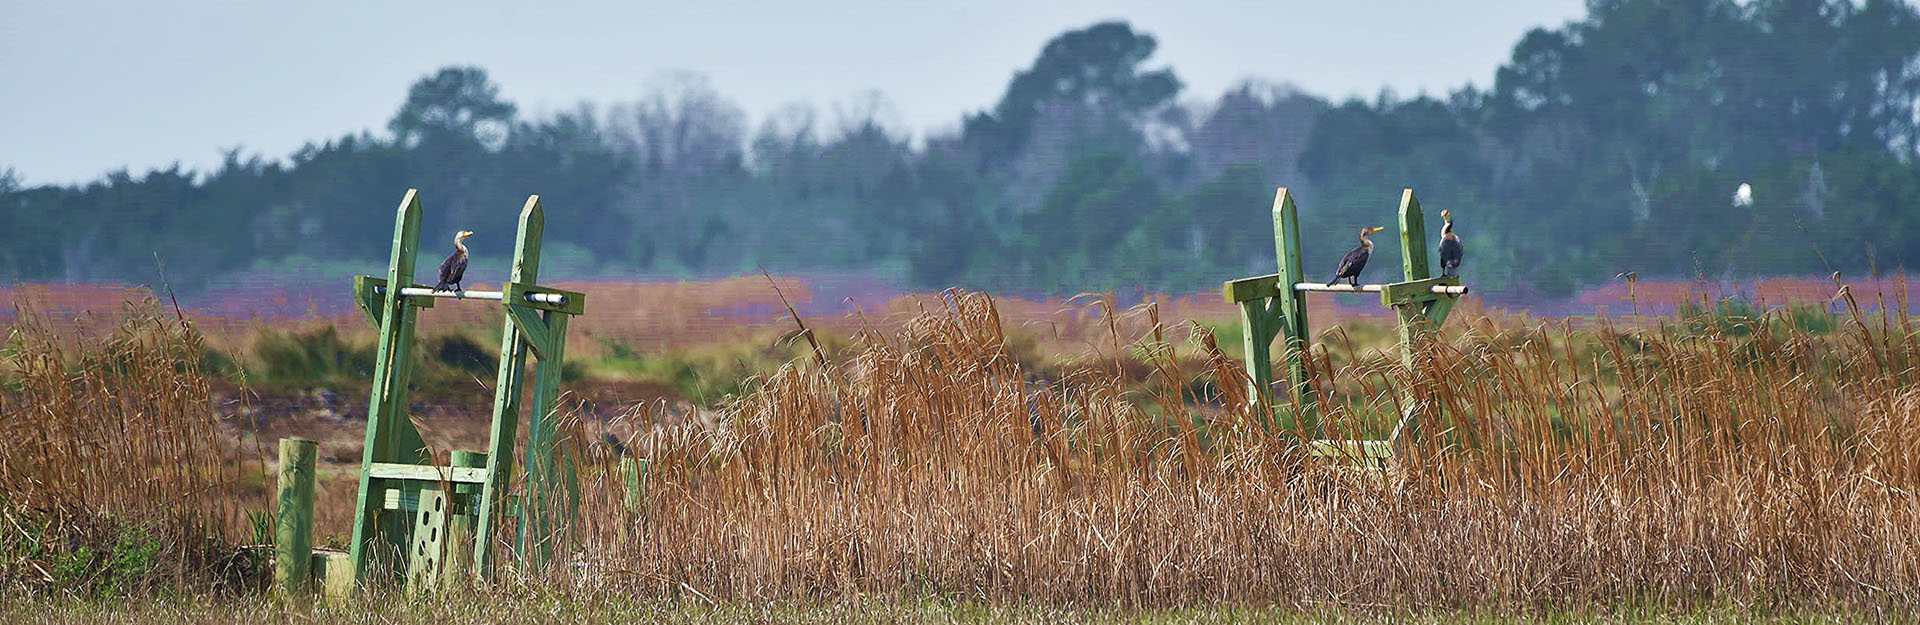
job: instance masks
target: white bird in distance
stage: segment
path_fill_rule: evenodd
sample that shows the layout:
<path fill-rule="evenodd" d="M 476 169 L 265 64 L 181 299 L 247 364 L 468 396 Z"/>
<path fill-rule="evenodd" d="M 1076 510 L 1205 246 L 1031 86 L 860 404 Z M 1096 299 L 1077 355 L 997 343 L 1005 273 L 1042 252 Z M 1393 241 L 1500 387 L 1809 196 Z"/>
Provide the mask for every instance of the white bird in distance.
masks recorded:
<path fill-rule="evenodd" d="M 1747 183 L 1741 183 L 1732 196 L 1732 204 L 1736 207 L 1746 207 L 1751 206 L 1753 201 L 1751 186 Z"/>

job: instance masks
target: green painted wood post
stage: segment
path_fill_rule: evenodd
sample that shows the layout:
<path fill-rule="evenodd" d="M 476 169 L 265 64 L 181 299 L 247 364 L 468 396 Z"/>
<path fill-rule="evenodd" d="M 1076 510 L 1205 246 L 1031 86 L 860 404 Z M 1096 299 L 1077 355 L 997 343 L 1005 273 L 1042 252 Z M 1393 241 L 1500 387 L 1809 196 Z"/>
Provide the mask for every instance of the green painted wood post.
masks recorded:
<path fill-rule="evenodd" d="M 1273 298 L 1258 298 L 1238 302 L 1241 312 L 1243 351 L 1249 377 L 1249 398 L 1263 428 L 1271 428 L 1274 411 L 1273 398 L 1271 393 L 1273 378 L 1271 352 L 1271 346 L 1275 331 L 1279 330 L 1281 323 L 1275 316 L 1276 305 Z"/>
<path fill-rule="evenodd" d="M 564 352 L 569 315 L 548 311 L 540 315 L 546 326 L 547 343 L 541 347 L 529 415 L 527 460 L 529 489 L 528 508 L 521 515 L 522 537 L 535 543 L 521 546 L 522 553 L 531 554 L 536 568 L 544 565 L 551 556 L 555 535 L 567 529 L 559 520 L 562 508 L 559 504 L 560 488 L 565 487 L 567 500 L 564 510 L 569 520 L 577 509 L 578 494 L 571 464 L 563 456 L 555 410 L 564 368 Z"/>
<path fill-rule="evenodd" d="M 1313 427 L 1313 406 L 1305 358 L 1310 340 L 1306 301 L 1302 294 L 1294 290 L 1293 285 L 1306 280 L 1302 260 L 1302 251 L 1298 222 L 1298 210 L 1287 187 L 1277 189 L 1273 210 L 1278 277 L 1277 294 L 1275 298 L 1279 327 L 1273 330 L 1285 336 L 1284 356 L 1287 364 L 1289 400 L 1295 411 L 1287 421 L 1292 427 L 1308 433 Z"/>
<path fill-rule="evenodd" d="M 1420 404 L 1423 400 L 1412 384 L 1419 379 L 1417 350 L 1419 342 L 1426 333 L 1425 318 L 1426 307 L 1432 300 L 1432 295 L 1423 295 L 1422 300 L 1394 306 L 1398 319 L 1398 343 L 1403 364 L 1410 373 L 1409 383 L 1403 391 L 1403 416 L 1390 437 L 1396 443 L 1404 437 L 1417 439 L 1420 418 L 1427 408 Z M 1400 234 L 1402 249 L 1404 280 L 1408 282 L 1428 279 L 1430 275 L 1429 261 L 1422 209 L 1411 187 L 1403 190 L 1399 210 Z"/>
<path fill-rule="evenodd" d="M 356 516 L 350 553 L 356 580 L 363 583 L 369 579 L 369 566 L 377 538 L 386 548 L 399 539 L 380 530 L 383 492 L 376 492 L 371 474 L 371 463 L 399 461 L 397 423 L 406 423 L 406 430 L 413 430 L 404 415 L 408 357 L 411 347 L 415 314 L 400 293 L 401 288 L 412 284 L 421 215 L 417 189 L 408 189 L 397 210 L 386 289 L 381 305 L 382 320 L 374 371 L 356 510 Z"/>
<path fill-rule="evenodd" d="M 278 501 L 275 534 L 275 586 L 281 592 L 290 596 L 307 594 L 312 588 L 311 565 L 313 546 L 314 494 L 318 442 L 296 438 L 284 438 L 279 440 Z"/>
<path fill-rule="evenodd" d="M 463 483 L 454 485 L 455 501 L 458 507 L 448 521 L 447 549 L 443 583 L 451 587 L 470 574 L 472 559 L 475 547 L 474 540 L 479 501 L 482 496 L 483 486 Z M 486 452 L 458 450 L 451 453 L 450 463 L 452 467 L 486 468 L 489 456 Z"/>
<path fill-rule="evenodd" d="M 525 336 L 510 313 L 503 322 L 502 351 L 496 381 L 492 423 L 489 436 L 487 473 L 479 503 L 479 512 L 473 540 L 473 574 L 482 579 L 491 577 L 495 563 L 492 536 L 499 526 L 506 507 L 506 494 L 513 474 L 514 446 L 518 431 L 518 418 L 525 375 L 525 360 L 528 349 Z M 530 285 L 538 281 L 541 241 L 544 230 L 544 214 L 537 194 L 528 198 L 520 214 L 515 249 L 509 282 Z"/>

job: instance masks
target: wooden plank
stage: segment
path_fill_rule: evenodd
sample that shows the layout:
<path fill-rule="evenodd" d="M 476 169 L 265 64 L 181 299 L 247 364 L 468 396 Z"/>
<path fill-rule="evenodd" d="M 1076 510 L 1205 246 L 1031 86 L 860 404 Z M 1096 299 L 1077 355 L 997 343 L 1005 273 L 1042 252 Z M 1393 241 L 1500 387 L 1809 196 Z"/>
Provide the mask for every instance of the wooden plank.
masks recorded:
<path fill-rule="evenodd" d="M 304 595 L 311 587 L 310 572 L 313 535 L 315 468 L 317 464 L 318 442 L 295 438 L 284 438 L 279 440 L 278 493 L 278 504 L 275 531 L 275 588 L 289 596 Z"/>
<path fill-rule="evenodd" d="M 1222 290 L 1225 301 L 1232 303 L 1237 303 L 1279 296 L 1279 274 L 1268 275 L 1235 280 L 1224 282 Z"/>
<path fill-rule="evenodd" d="M 494 563 L 491 537 L 500 523 L 514 464 L 514 444 L 517 434 L 519 409 L 525 372 L 526 339 L 512 315 L 505 315 L 502 332 L 502 353 L 496 379 L 493 415 L 487 451 L 489 457 L 474 538 L 473 571 L 476 578 L 490 578 Z M 544 215 L 538 195 L 528 197 L 520 216 L 515 251 L 508 284 L 532 284 L 537 282 L 540 259 L 540 247 L 544 229 Z"/>
<path fill-rule="evenodd" d="M 1446 295 L 1433 293 L 1432 288 L 1436 286 L 1457 286 L 1459 282 L 1458 277 L 1444 277 L 1393 283 L 1381 285 L 1380 297 L 1382 305 L 1389 308 L 1411 304 L 1423 304 L 1434 300 L 1453 297 Z"/>
<path fill-rule="evenodd" d="M 400 410 L 405 398 L 405 365 L 411 339 L 410 309 L 395 289 L 388 289 L 380 301 L 381 326 L 370 399 L 351 551 L 351 563 L 356 581 L 367 582 L 374 540 L 381 539 L 378 529 L 382 505 L 373 500 L 375 483 L 370 468 L 374 463 L 400 460 L 394 449 L 393 422 L 406 420 Z M 418 189 L 408 189 L 396 211 L 394 232 L 387 278 L 387 284 L 411 284 L 413 275 L 421 217 Z"/>
<path fill-rule="evenodd" d="M 381 479 L 412 480 L 433 482 L 484 484 L 486 472 L 484 468 L 454 467 L 404 463 L 374 463 L 370 469 L 373 477 Z"/>
<path fill-rule="evenodd" d="M 582 293 L 528 284 L 508 283 L 502 286 L 502 302 L 532 307 L 537 309 L 575 315 L 584 314 L 586 295 Z M 528 300 L 525 296 L 534 293 L 564 295 L 567 302 L 559 304 Z"/>
<path fill-rule="evenodd" d="M 411 543 L 407 551 L 408 561 L 406 579 L 406 586 L 409 594 L 416 597 L 424 596 L 439 588 L 445 561 L 445 544 L 448 518 L 451 512 L 450 493 L 443 489 L 429 486 L 420 490 L 420 504 L 414 515 Z"/>

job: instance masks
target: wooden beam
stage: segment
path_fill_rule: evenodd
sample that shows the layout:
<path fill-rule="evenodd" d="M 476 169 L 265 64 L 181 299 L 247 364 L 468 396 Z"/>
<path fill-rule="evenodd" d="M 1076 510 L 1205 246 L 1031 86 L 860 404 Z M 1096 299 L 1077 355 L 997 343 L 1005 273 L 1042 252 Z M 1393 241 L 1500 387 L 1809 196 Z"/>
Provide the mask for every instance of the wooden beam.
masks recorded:
<path fill-rule="evenodd" d="M 1245 302 L 1260 299 L 1276 297 L 1279 293 L 1279 277 L 1277 273 L 1261 276 L 1234 280 L 1223 283 L 1222 291 L 1225 301 L 1232 303 Z"/>
<path fill-rule="evenodd" d="M 1281 326 L 1278 335 L 1286 338 L 1283 353 L 1287 365 L 1289 400 L 1298 410 L 1291 420 L 1295 429 L 1310 429 L 1313 416 L 1308 390 L 1310 383 L 1305 361 L 1310 339 L 1306 301 L 1302 295 L 1290 288 L 1279 288 L 1276 298 L 1277 313 Z M 1303 253 L 1298 224 L 1298 210 L 1287 187 L 1281 187 L 1276 192 L 1273 208 L 1278 279 L 1280 285 L 1290 285 L 1306 280 L 1302 257 Z"/>
<path fill-rule="evenodd" d="M 381 325 L 369 405 L 355 520 L 350 553 L 355 579 L 363 583 L 369 579 L 373 549 L 395 539 L 380 532 L 382 502 L 374 501 L 374 478 L 370 469 L 374 463 L 400 461 L 398 423 L 411 429 L 402 411 L 405 404 L 407 370 L 410 364 L 414 312 L 395 289 L 388 289 L 378 301 Z M 408 189 L 396 210 L 387 284 L 411 284 L 414 272 L 421 215 L 418 189 Z"/>
<path fill-rule="evenodd" d="M 495 398 L 487 452 L 489 459 L 473 541 L 473 575 L 480 579 L 490 578 L 493 569 L 492 537 L 504 517 L 505 495 L 511 483 L 514 464 L 514 445 L 517 433 L 528 342 L 513 315 L 508 314 L 503 322 L 502 347 L 495 387 Z M 529 285 L 537 282 L 545 217 L 538 195 L 527 198 L 520 215 L 515 248 L 508 284 Z"/>
<path fill-rule="evenodd" d="M 370 469 L 374 477 L 379 479 L 412 480 L 427 482 L 471 483 L 476 484 L 484 483 L 486 472 L 484 468 L 439 466 L 432 465 L 401 463 L 374 463 Z"/>
<path fill-rule="evenodd" d="M 543 566 L 551 556 L 553 541 L 564 528 L 559 521 L 562 517 L 570 519 L 577 508 L 577 483 L 573 469 L 561 452 L 559 423 L 554 412 L 559 393 L 564 365 L 564 351 L 569 315 L 548 311 L 542 315 L 548 334 L 548 342 L 535 373 L 534 389 L 529 408 L 527 459 L 529 508 L 520 518 L 522 541 L 519 550 L 535 568 Z"/>
<path fill-rule="evenodd" d="M 528 306 L 537 309 L 574 315 L 584 314 L 586 294 L 582 293 L 528 284 L 510 283 L 503 285 L 501 301 L 505 304 Z M 557 303 L 553 303 L 526 296 L 535 294 L 563 296 L 563 300 Z"/>
<path fill-rule="evenodd" d="M 1381 285 L 1380 296 L 1382 306 L 1390 308 L 1405 305 L 1428 302 L 1454 296 L 1444 293 L 1436 293 L 1436 287 L 1459 287 L 1458 277 L 1443 277 L 1394 283 Z"/>

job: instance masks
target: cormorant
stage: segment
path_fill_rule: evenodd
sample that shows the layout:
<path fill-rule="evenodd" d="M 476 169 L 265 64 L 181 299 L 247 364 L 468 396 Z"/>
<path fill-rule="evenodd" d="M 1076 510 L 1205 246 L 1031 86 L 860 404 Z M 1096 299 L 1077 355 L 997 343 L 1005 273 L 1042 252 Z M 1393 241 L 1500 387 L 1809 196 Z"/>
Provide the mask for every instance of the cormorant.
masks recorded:
<path fill-rule="evenodd" d="M 1441 214 L 1443 218 L 1444 223 L 1439 250 L 1440 263 L 1442 270 L 1442 277 L 1451 277 L 1456 276 L 1464 254 L 1464 250 L 1461 241 L 1453 229 L 1453 221 L 1448 210 L 1443 210 Z"/>
<path fill-rule="evenodd" d="M 1367 237 L 1371 234 L 1385 229 L 1382 227 L 1362 227 L 1359 236 L 1361 245 L 1348 253 L 1341 262 L 1334 278 L 1328 281 L 1326 285 L 1331 286 L 1343 279 L 1347 279 L 1352 286 L 1359 288 L 1358 277 L 1365 267 L 1369 259 L 1373 244 Z"/>
<path fill-rule="evenodd" d="M 439 282 L 434 290 L 462 290 L 461 285 L 468 262 L 468 250 L 463 241 L 472 235 L 473 231 L 461 230 L 455 234 L 454 241 L 457 250 L 445 260 L 439 270 Z"/>

